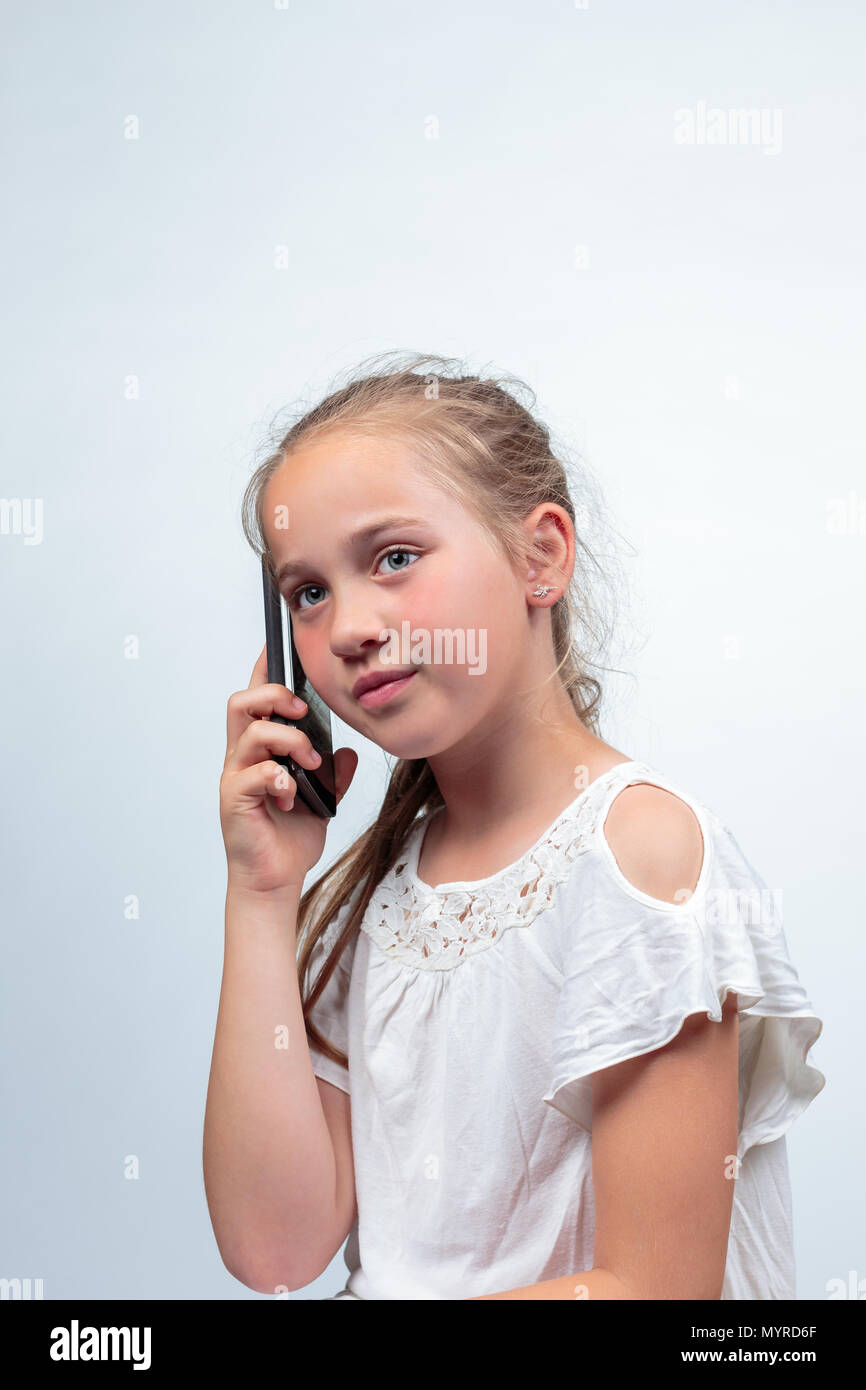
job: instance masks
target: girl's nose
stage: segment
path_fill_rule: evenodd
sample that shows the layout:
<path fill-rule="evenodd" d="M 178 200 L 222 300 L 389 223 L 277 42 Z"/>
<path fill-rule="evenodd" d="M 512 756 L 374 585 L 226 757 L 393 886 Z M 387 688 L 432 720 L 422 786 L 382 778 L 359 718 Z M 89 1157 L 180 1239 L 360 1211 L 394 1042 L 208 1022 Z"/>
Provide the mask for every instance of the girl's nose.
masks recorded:
<path fill-rule="evenodd" d="M 372 644 L 377 647 L 387 641 L 391 631 L 386 618 L 379 607 L 371 605 L 368 597 L 366 601 L 358 599 L 350 603 L 345 600 L 334 605 L 330 634 L 331 649 L 337 656 L 350 657 L 363 654 L 365 648 Z"/>

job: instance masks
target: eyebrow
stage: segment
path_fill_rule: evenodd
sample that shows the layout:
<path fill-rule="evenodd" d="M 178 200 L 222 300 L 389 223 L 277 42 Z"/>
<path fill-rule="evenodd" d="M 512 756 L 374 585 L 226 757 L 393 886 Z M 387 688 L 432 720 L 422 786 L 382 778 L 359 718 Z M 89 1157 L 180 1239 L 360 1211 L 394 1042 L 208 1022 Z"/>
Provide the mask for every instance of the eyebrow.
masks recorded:
<path fill-rule="evenodd" d="M 426 519 L 408 516 L 394 515 L 379 519 L 357 530 L 349 540 L 349 547 L 359 550 L 372 541 L 379 533 L 394 528 L 424 526 L 428 525 Z M 284 563 L 279 569 L 276 576 L 278 586 L 282 585 L 286 580 L 315 567 L 311 563 L 301 559 Z"/>

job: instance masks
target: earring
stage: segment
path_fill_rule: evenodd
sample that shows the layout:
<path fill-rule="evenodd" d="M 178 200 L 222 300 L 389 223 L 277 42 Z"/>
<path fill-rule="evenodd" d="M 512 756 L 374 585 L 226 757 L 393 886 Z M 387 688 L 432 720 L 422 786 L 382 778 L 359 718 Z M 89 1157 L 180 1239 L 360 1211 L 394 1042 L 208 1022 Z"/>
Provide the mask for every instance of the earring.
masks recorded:
<path fill-rule="evenodd" d="M 557 587 L 557 586 L 538 584 L 534 592 L 534 596 L 541 597 L 546 597 L 548 593 Z"/>

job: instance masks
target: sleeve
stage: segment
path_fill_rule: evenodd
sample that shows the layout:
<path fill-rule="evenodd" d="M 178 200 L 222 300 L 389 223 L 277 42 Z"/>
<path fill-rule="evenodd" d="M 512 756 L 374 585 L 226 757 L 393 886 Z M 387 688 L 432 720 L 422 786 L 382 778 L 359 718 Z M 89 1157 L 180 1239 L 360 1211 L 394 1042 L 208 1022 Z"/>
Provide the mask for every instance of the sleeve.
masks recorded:
<path fill-rule="evenodd" d="M 739 1013 L 739 1094 L 738 1157 L 757 1144 L 766 1144 L 783 1135 L 825 1085 L 825 1077 L 807 1055 L 824 1028 L 803 989 L 789 955 L 777 899 L 748 863 L 730 831 L 707 810 L 689 802 L 701 824 L 706 850 L 696 891 L 687 902 L 672 904 L 648 896 L 625 879 L 605 839 L 578 862 L 582 868 L 567 882 L 561 903 L 561 985 L 553 1024 L 551 1082 L 543 1100 L 591 1134 L 592 1073 L 662 1047 L 676 1036 L 688 1016 L 702 1012 L 719 1023 L 727 994 L 737 993 Z"/>
<path fill-rule="evenodd" d="M 348 1017 L 349 995 L 357 935 L 346 947 L 323 992 L 310 1011 L 309 1016 L 320 1033 L 349 1057 L 349 1034 Z M 351 909 L 351 903 L 344 903 L 333 920 L 314 944 L 310 956 L 307 993 L 311 989 L 342 932 Z M 315 1074 L 348 1093 L 350 1089 L 349 1071 L 324 1053 L 308 1038 L 308 1045 Z"/>

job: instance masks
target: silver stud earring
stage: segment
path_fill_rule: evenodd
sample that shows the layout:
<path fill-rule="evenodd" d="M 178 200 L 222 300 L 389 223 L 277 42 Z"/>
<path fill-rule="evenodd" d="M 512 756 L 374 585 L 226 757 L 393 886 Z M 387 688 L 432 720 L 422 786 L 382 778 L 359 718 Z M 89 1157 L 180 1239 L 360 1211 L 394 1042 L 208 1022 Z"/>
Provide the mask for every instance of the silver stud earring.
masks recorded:
<path fill-rule="evenodd" d="M 534 596 L 541 597 L 546 597 L 548 593 L 557 587 L 557 586 L 538 584 L 534 592 Z"/>

